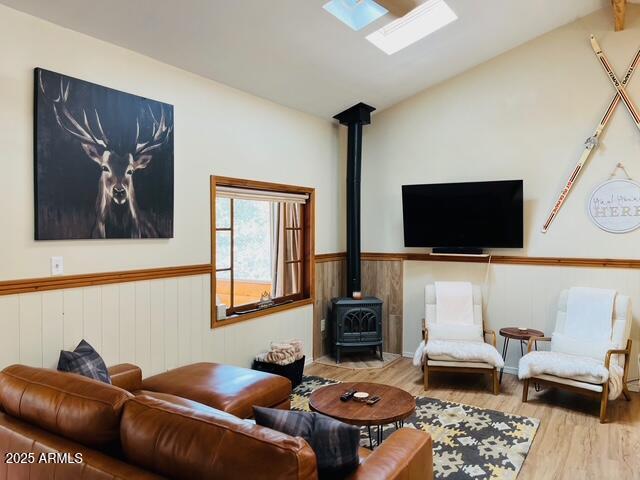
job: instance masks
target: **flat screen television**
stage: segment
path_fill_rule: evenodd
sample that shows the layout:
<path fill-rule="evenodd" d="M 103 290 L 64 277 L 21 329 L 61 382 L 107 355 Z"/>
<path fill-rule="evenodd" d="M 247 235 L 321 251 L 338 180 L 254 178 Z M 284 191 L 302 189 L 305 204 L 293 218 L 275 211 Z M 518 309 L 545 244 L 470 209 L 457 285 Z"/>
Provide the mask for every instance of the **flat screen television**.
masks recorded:
<path fill-rule="evenodd" d="M 413 185 L 402 185 L 404 240 L 406 247 L 439 247 L 456 249 L 509 248 L 523 248 L 523 180 L 507 180 L 501 181 Z"/>

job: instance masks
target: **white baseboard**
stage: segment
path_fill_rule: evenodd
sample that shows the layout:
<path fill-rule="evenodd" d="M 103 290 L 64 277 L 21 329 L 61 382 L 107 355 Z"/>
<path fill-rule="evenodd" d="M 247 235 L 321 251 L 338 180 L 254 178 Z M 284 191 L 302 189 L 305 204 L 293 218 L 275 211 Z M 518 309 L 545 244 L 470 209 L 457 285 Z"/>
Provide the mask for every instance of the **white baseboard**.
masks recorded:
<path fill-rule="evenodd" d="M 505 365 L 504 369 L 504 373 L 513 375 L 517 376 L 518 372 L 518 368 L 516 367 Z"/>

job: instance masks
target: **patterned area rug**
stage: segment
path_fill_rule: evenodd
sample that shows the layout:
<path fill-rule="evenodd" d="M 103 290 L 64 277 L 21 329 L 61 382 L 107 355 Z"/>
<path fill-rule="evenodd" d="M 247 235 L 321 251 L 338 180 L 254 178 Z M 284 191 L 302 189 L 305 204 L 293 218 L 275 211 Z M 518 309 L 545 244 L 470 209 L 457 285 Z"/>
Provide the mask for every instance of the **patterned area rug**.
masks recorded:
<path fill-rule="evenodd" d="M 523 464 L 539 425 L 538 419 L 489 410 L 452 402 L 447 402 L 418 395 L 416 399 L 416 413 L 405 421 L 404 426 L 423 430 L 429 433 L 433 439 L 434 470 L 435 478 L 452 480 L 467 479 L 479 480 L 492 479 L 515 479 Z M 308 398 L 316 388 L 339 382 L 315 376 L 305 376 L 302 383 L 292 393 L 292 410 L 309 411 Z M 361 445 L 366 447 L 370 444 L 366 428 L 361 428 Z M 396 428 L 392 425 L 387 425 L 383 430 L 383 437 L 387 438 Z"/>

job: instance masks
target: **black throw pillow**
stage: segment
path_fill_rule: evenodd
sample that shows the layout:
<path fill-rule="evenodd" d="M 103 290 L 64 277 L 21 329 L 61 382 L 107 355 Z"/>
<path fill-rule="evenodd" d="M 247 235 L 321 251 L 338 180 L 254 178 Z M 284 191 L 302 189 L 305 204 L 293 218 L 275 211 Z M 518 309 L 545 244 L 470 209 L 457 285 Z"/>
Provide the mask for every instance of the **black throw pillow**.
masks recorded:
<path fill-rule="evenodd" d="M 307 441 L 316 454 L 319 475 L 321 479 L 329 479 L 342 478 L 353 472 L 359 466 L 359 455 L 360 429 L 321 414 L 316 413 L 292 411 L 254 406 L 254 417 L 257 424 L 294 436 L 301 437 Z"/>
<path fill-rule="evenodd" d="M 106 366 L 102 358 L 94 348 L 87 342 L 83 339 L 73 352 L 61 350 L 57 370 L 67 372 L 75 373 L 107 383 L 111 385 L 111 380 Z"/>

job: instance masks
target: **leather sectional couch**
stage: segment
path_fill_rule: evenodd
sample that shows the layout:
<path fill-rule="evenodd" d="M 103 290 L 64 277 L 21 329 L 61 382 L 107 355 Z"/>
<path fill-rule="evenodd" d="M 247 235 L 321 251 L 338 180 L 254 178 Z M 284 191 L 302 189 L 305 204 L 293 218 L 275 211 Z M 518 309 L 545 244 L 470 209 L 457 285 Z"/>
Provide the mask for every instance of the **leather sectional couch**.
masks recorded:
<path fill-rule="evenodd" d="M 0 373 L 0 480 L 29 479 L 155 479 L 160 478 L 191 479 L 317 479 L 315 454 L 304 440 L 256 425 L 243 419 L 250 416 L 252 404 L 289 409 L 290 383 L 284 378 L 237 367 L 213 364 L 195 364 L 143 380 L 140 368 L 126 364 L 110 368 L 113 386 L 73 374 L 19 365 L 8 367 Z M 399 429 L 374 451 L 361 449 L 361 465 L 350 479 L 432 479 L 431 439 L 427 434 L 410 429 Z"/>

